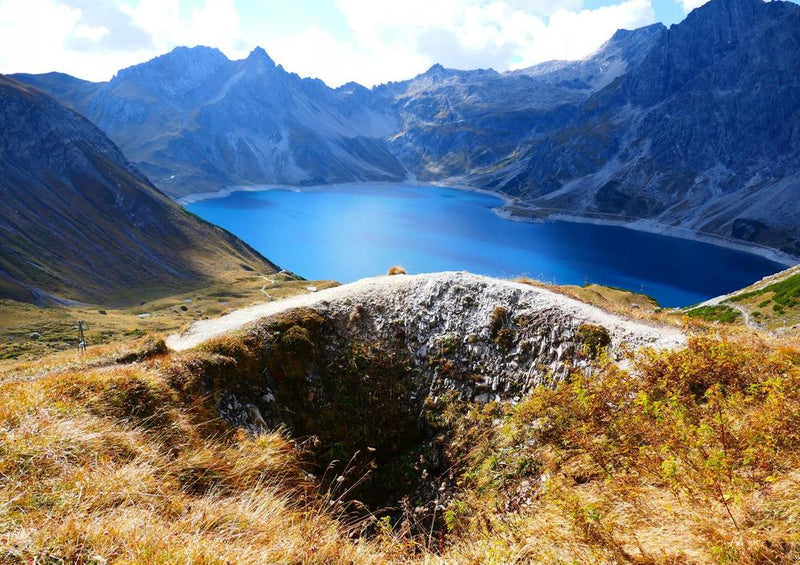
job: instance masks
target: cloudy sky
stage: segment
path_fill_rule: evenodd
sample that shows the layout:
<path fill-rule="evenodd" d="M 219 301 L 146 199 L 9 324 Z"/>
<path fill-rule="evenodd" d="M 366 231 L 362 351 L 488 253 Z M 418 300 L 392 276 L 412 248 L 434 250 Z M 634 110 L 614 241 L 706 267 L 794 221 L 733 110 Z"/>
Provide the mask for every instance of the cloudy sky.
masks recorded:
<path fill-rule="evenodd" d="M 333 87 L 353 79 L 367 86 L 414 76 L 437 62 L 451 68 L 493 68 L 500 71 L 525 67 L 546 60 L 580 58 L 592 52 L 618 28 L 631 29 L 659 21 L 675 24 L 703 0 L 115 0 L 0 0 L 0 73 L 61 71 L 89 80 L 109 80 L 118 69 L 142 62 L 180 45 L 206 45 L 220 48 L 230 59 L 244 58 L 255 46 L 263 46 L 276 62 L 303 76 L 319 77 Z"/>

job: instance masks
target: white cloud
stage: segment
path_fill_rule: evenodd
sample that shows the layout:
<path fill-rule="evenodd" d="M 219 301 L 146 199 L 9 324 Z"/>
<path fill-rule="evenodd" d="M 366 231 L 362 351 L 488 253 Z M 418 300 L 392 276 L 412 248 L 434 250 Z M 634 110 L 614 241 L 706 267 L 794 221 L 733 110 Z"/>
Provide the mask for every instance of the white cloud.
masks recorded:
<path fill-rule="evenodd" d="M 364 49 L 336 38 L 326 31 L 312 25 L 301 34 L 289 37 L 277 37 L 267 38 L 263 46 L 274 60 L 290 72 L 294 72 L 302 76 L 321 78 L 330 86 L 337 86 L 350 81 L 354 81 L 369 85 L 412 76 L 428 63 L 427 58 L 409 49 L 388 49 L 381 47 L 374 49 Z"/>
<path fill-rule="evenodd" d="M 3 69 L 16 66 L 16 70 L 25 70 L 33 66 L 33 72 L 40 71 L 50 56 L 59 50 L 68 37 L 72 34 L 80 19 L 82 12 L 51 0 L 3 0 L 0 4 L 0 63 Z"/>
<path fill-rule="evenodd" d="M 695 9 L 705 4 L 710 0 L 678 0 L 683 7 L 685 13 L 688 13 Z"/>
<path fill-rule="evenodd" d="M 233 0 L 207 0 L 191 11 L 187 17 L 181 18 L 178 0 L 141 0 L 131 5 L 115 0 L 107 0 L 92 14 L 92 3 L 80 0 L 0 0 L 0 73 L 22 72 L 39 73 L 56 70 L 91 80 L 107 80 L 119 69 L 145 61 L 181 45 L 208 45 L 218 47 L 233 57 L 243 56 L 248 50 L 239 28 L 240 21 Z M 95 21 L 101 6 L 106 13 L 114 12 L 117 28 L 112 29 Z M 110 38 L 116 30 L 120 37 Z"/>
<path fill-rule="evenodd" d="M 459 68 L 492 67 L 499 71 L 529 66 L 546 60 L 581 58 L 593 52 L 619 28 L 634 28 L 653 23 L 655 18 L 650 0 L 627 0 L 617 4 L 591 10 L 580 9 L 582 0 L 407 0 L 400 2 L 385 0 L 338 0 L 335 5 L 344 15 L 353 33 L 354 42 L 336 47 L 340 61 L 349 59 L 354 61 L 352 79 L 369 85 L 391 79 L 401 79 L 423 71 L 433 63 Z M 317 55 L 297 44 L 296 60 L 310 60 Z M 370 57 L 379 61 L 378 65 L 365 63 Z"/>
<path fill-rule="evenodd" d="M 140 0 L 137 4 L 130 6 L 124 4 L 120 6 L 140 28 L 152 36 L 158 52 L 165 52 L 177 46 L 186 46 L 205 45 L 219 48 L 233 57 L 244 54 L 239 48 L 243 38 L 239 28 L 240 19 L 235 7 L 234 0 L 206 0 L 205 4 L 192 10 L 187 19 L 181 19 L 179 0 Z"/>
<path fill-rule="evenodd" d="M 334 87 L 352 79 L 366 85 L 408 78 L 437 63 L 456 68 L 491 67 L 501 71 L 552 59 L 573 59 L 588 55 L 620 28 L 635 28 L 655 21 L 650 0 L 623 0 L 616 4 L 591 10 L 583 9 L 583 0 L 351 0 L 335 0 L 335 6 L 345 18 L 345 30 L 331 31 L 322 20 L 298 33 L 244 34 L 234 0 L 197 0 L 195 8 L 182 12 L 179 0 L 66 0 L 0 0 L 0 72 L 43 72 L 57 70 L 92 80 L 106 80 L 121 68 L 147 60 L 180 45 L 207 45 L 221 49 L 230 58 L 240 58 L 257 45 L 263 46 L 280 65 L 303 76 L 317 76 Z"/>
<path fill-rule="evenodd" d="M 537 29 L 527 43 L 520 42 L 520 54 L 522 60 L 512 65 L 512 68 L 522 68 L 543 61 L 555 59 L 577 59 L 592 53 L 618 29 L 634 29 L 654 22 L 654 14 L 649 0 L 628 0 L 622 3 L 591 10 L 583 10 L 578 12 L 563 10 L 555 12 L 544 27 Z"/>
<path fill-rule="evenodd" d="M 74 29 L 74 35 L 77 39 L 81 39 L 96 43 L 109 34 L 108 28 L 101 26 L 91 26 L 83 24 L 77 24 Z"/>

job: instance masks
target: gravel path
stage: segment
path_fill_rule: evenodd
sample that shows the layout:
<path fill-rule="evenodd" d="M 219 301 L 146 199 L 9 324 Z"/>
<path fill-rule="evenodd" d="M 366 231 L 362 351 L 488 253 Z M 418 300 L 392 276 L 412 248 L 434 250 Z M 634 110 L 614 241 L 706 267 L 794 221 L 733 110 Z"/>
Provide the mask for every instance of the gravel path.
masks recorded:
<path fill-rule="evenodd" d="M 170 335 L 165 342 L 174 352 L 190 349 L 208 340 L 245 327 L 260 319 L 299 307 L 324 308 L 346 307 L 358 303 L 381 305 L 394 303 L 399 295 L 412 308 L 424 308 L 430 297 L 430 290 L 432 286 L 457 285 L 480 292 L 481 299 L 500 305 L 510 295 L 526 300 L 535 309 L 544 310 L 556 308 L 577 319 L 606 327 L 616 339 L 633 347 L 648 345 L 658 348 L 674 348 L 685 343 L 685 336 L 678 328 L 646 323 L 622 317 L 546 289 L 500 279 L 485 277 L 463 272 L 444 272 L 430 274 L 386 276 L 364 279 L 342 286 L 240 309 L 219 318 L 195 322 L 186 333 Z M 441 304 L 439 308 L 446 309 L 448 304 Z"/>

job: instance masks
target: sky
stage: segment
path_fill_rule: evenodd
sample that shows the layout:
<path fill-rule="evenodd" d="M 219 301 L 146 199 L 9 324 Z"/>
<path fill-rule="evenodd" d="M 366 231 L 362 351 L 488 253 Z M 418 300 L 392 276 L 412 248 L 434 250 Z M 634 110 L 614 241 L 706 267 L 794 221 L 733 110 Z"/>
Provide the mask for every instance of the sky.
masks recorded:
<path fill-rule="evenodd" d="M 660 21 L 670 26 L 706 0 L 115 0 L 0 0 L 0 73 L 59 71 L 92 81 L 107 81 L 120 69 L 149 60 L 178 46 L 205 45 L 218 48 L 231 59 L 243 59 L 255 46 L 262 46 L 279 65 L 304 77 L 317 77 L 334 87 L 352 80 L 367 86 L 410 78 L 425 71 L 434 63 L 458 69 L 491 68 L 500 71 L 522 68 L 551 59 L 578 59 L 592 53 L 619 28 L 632 29 Z"/>

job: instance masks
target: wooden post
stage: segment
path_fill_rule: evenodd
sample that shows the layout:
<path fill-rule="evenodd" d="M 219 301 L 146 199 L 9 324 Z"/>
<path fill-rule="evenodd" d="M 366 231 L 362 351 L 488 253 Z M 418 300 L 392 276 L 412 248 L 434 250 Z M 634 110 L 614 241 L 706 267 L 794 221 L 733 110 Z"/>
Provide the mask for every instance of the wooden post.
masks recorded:
<path fill-rule="evenodd" d="M 79 319 L 78 324 L 78 350 L 79 354 L 86 354 L 86 341 L 84 331 L 83 321 Z"/>

